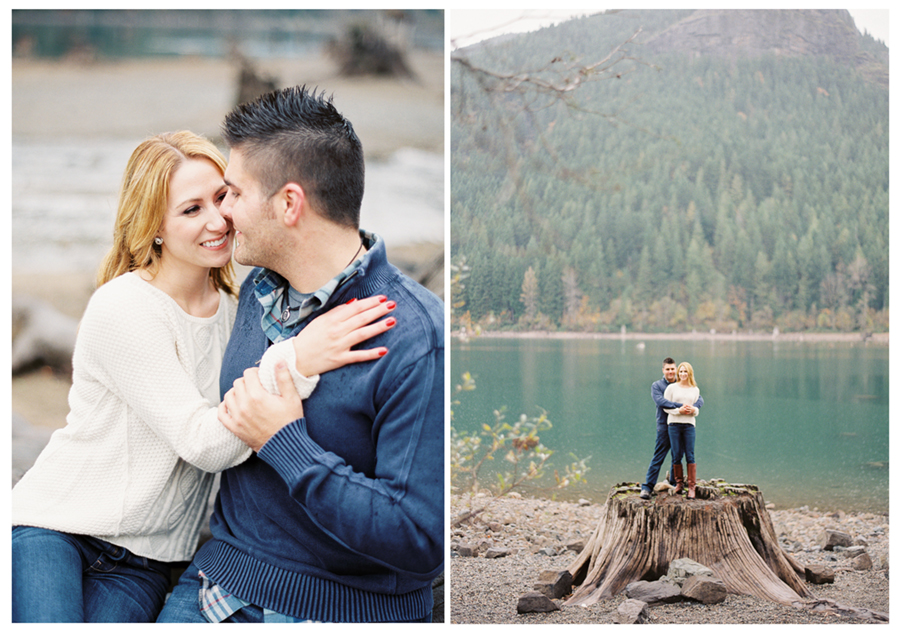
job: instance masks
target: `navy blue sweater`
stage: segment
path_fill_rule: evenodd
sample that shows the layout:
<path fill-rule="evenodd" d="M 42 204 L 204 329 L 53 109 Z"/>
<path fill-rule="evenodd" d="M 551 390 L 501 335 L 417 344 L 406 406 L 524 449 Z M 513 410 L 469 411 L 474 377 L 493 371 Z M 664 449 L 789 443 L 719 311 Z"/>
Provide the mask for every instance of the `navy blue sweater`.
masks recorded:
<path fill-rule="evenodd" d="M 244 464 L 224 472 L 211 523 L 213 538 L 198 553 L 194 561 L 209 578 L 243 600 L 289 615 L 312 620 L 343 622 L 407 620 L 425 617 L 432 607 L 431 581 L 442 571 L 444 518 L 444 309 L 441 301 L 387 262 L 383 241 L 376 243 L 355 275 L 336 291 L 326 306 L 307 320 L 351 299 L 383 294 L 396 302 L 397 326 L 360 347 L 387 346 L 390 352 L 376 361 L 354 364 L 323 374 L 313 395 L 303 403 L 305 416 L 284 427 Z M 254 270 L 243 283 L 235 326 L 223 360 L 219 387 L 225 393 L 246 368 L 254 366 L 269 344 L 260 327 L 262 310 L 253 291 Z"/>

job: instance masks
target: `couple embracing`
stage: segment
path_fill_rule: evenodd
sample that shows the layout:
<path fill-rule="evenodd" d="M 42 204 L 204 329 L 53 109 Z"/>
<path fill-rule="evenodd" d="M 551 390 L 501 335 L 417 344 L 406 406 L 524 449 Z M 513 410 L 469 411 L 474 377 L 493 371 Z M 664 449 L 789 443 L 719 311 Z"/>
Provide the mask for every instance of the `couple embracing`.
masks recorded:
<path fill-rule="evenodd" d="M 389 263 L 383 239 L 358 227 L 365 173 L 362 146 L 351 125 L 322 94 L 297 86 L 269 93 L 232 111 L 222 129 L 230 154 L 229 162 L 210 141 L 186 131 L 157 135 L 139 144 L 126 167 L 111 250 L 98 273 L 98 286 L 82 318 L 74 352 L 69 416 L 12 493 L 12 619 L 27 622 L 392 622 L 431 621 L 432 583 L 443 563 L 443 304 Z M 196 550 L 215 472 L 222 478 L 210 523 L 212 539 Z M 233 281 L 232 252 L 237 263 L 255 267 L 238 290 Z M 177 585 L 169 581 L 182 568 Z"/>
<path fill-rule="evenodd" d="M 687 499 L 695 499 L 696 477 L 696 465 L 694 455 L 696 417 L 704 402 L 696 383 L 692 366 L 685 361 L 676 367 L 675 360 L 667 356 L 662 363 L 663 378 L 653 383 L 651 387 L 651 395 L 657 407 L 657 437 L 653 456 L 639 498 L 649 500 L 656 484 L 661 466 L 670 448 L 672 452 L 672 468 L 668 477 L 675 483 L 675 493 L 683 493 L 685 481 L 682 457 L 687 461 Z"/>

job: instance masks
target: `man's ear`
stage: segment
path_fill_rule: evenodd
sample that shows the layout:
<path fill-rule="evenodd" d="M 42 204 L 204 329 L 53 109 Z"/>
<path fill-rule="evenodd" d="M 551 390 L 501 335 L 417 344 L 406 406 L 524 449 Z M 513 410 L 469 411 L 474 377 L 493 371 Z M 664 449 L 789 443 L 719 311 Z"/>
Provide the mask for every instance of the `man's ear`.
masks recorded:
<path fill-rule="evenodd" d="M 280 193 L 283 206 L 283 219 L 286 226 L 293 226 L 299 221 L 303 214 L 309 210 L 308 202 L 306 194 L 302 187 L 298 184 L 293 182 L 288 182 L 282 189 Z"/>

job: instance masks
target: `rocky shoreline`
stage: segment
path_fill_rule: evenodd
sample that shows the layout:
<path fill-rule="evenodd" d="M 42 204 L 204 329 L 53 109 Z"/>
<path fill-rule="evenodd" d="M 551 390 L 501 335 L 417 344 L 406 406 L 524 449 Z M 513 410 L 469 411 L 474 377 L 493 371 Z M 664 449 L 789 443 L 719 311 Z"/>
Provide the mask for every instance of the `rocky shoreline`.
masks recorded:
<path fill-rule="evenodd" d="M 889 346 L 889 333 L 833 332 L 746 332 L 718 333 L 714 331 L 704 332 L 694 331 L 690 332 L 650 333 L 627 332 L 621 333 L 577 332 L 521 331 L 514 332 L 506 331 L 479 331 L 475 334 L 465 331 L 456 330 L 451 333 L 452 337 L 465 341 L 474 338 L 517 338 L 538 339 L 542 338 L 565 339 L 594 339 L 630 341 L 663 340 L 728 341 L 758 341 L 804 343 L 861 343 L 882 346 Z"/>
<path fill-rule="evenodd" d="M 453 624 L 558 624 L 615 623 L 617 609 L 626 599 L 624 593 L 586 608 L 562 605 L 557 612 L 519 614 L 516 610 L 519 597 L 532 589 L 543 571 L 564 571 L 598 524 L 605 506 L 583 500 L 576 503 L 526 498 L 513 494 L 493 501 L 484 512 L 451 526 L 450 619 Z M 822 565 L 835 571 L 834 584 L 806 584 L 816 599 L 827 599 L 849 607 L 889 614 L 889 517 L 885 514 L 826 512 L 801 508 L 768 511 L 782 547 L 804 566 Z M 863 619 L 846 618 L 833 613 L 802 610 L 746 596 L 729 594 L 723 603 L 711 605 L 686 602 L 649 607 L 649 623 L 865 623 Z M 824 529 L 849 533 L 853 547 L 862 547 L 873 565 L 863 570 L 856 551 L 839 547 L 828 552 L 821 547 Z M 451 521 L 457 521 L 467 511 L 485 504 L 490 497 L 479 497 L 471 504 L 468 498 L 451 496 Z"/>

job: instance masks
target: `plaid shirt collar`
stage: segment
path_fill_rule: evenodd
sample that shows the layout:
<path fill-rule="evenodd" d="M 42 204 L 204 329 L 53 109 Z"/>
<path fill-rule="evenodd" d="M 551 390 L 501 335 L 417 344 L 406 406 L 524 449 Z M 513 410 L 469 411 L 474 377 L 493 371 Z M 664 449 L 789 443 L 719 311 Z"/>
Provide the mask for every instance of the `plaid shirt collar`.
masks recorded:
<path fill-rule="evenodd" d="M 286 306 L 288 290 L 288 282 L 274 271 L 263 269 L 254 280 L 254 292 L 263 309 L 261 321 L 262 330 L 272 343 L 276 343 L 292 336 L 292 331 L 312 313 L 324 306 L 337 289 L 355 275 L 371 249 L 381 239 L 376 234 L 360 230 L 360 234 L 366 253 L 349 265 L 322 287 L 310 295 L 298 305 L 292 305 L 289 310 Z"/>

